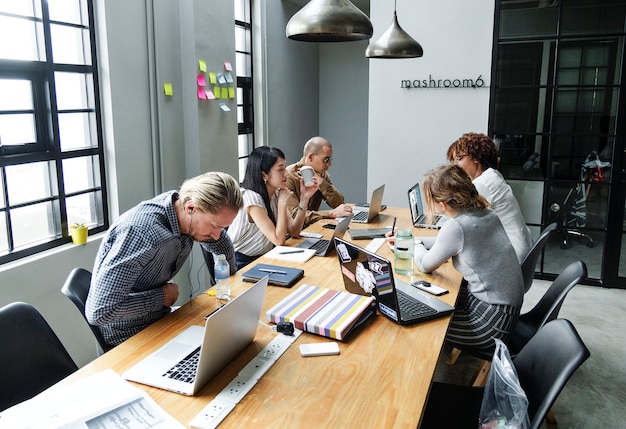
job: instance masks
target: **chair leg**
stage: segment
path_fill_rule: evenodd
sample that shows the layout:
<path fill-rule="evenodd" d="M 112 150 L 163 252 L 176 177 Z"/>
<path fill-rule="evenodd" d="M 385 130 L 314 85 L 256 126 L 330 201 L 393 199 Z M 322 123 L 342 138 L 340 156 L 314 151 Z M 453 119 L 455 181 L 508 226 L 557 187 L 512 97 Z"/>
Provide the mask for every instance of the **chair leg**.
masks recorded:
<path fill-rule="evenodd" d="M 487 379 L 491 366 L 491 361 L 483 360 L 481 364 L 477 370 L 474 376 L 472 384 L 473 387 L 480 387 L 485 386 Z"/>
<path fill-rule="evenodd" d="M 455 364 L 457 360 L 461 353 L 461 350 L 456 348 L 453 348 L 450 353 L 447 362 L 446 360 L 447 365 L 449 365 L 451 366 Z"/>

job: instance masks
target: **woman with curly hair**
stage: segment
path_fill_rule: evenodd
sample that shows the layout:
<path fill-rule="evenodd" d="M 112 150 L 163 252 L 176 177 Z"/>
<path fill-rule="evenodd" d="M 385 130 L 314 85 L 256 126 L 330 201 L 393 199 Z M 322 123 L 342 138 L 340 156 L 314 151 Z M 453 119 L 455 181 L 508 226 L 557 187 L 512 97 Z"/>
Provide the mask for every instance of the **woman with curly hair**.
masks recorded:
<path fill-rule="evenodd" d="M 516 252 L 519 264 L 521 263 L 532 246 L 532 238 L 529 229 L 526 224 L 519 205 L 513 193 L 511 188 L 497 169 L 497 149 L 492 139 L 484 134 L 474 133 L 465 133 L 448 148 L 447 155 L 448 161 L 461 167 L 471 178 L 477 190 L 489 203 L 498 216 Z"/>

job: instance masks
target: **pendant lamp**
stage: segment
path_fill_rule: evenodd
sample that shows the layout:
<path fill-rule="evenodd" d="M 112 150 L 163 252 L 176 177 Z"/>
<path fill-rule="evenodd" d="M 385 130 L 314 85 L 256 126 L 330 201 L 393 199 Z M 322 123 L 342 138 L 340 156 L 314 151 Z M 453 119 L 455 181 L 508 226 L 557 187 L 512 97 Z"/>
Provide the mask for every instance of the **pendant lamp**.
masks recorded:
<path fill-rule="evenodd" d="M 311 42 L 338 42 L 362 40 L 372 38 L 373 28 L 368 16 L 348 0 L 311 0 L 289 20 L 286 29 L 286 36 L 293 40 Z"/>
<path fill-rule="evenodd" d="M 414 58 L 423 56 L 423 50 L 420 44 L 401 28 L 397 19 L 396 8 L 394 3 L 394 16 L 390 27 L 381 35 L 379 39 L 369 45 L 366 50 L 366 57 L 371 58 Z"/>

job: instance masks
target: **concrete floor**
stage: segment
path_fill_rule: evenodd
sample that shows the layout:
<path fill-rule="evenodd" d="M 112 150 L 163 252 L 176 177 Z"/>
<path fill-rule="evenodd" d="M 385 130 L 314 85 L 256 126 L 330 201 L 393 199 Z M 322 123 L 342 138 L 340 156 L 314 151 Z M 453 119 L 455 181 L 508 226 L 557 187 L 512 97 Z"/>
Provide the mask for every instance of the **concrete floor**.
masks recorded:
<path fill-rule="evenodd" d="M 558 317 L 568 319 L 573 323 L 591 353 L 590 357 L 573 375 L 558 398 L 552 410 L 557 420 L 557 427 L 571 429 L 617 428 L 626 427 L 626 396 L 622 390 L 626 384 L 626 358 L 624 354 L 626 341 L 626 326 L 624 322 L 626 305 L 626 290 L 601 288 L 591 286 L 577 285 L 567 296 Z M 462 353 L 455 365 L 449 366 L 445 364 L 450 348 L 444 348 L 438 364 L 434 380 L 468 385 L 480 360 Z M 522 312 L 528 311 L 542 295 L 551 282 L 536 280 L 525 297 Z M 542 428 L 551 429 L 555 427 L 544 422 Z"/>

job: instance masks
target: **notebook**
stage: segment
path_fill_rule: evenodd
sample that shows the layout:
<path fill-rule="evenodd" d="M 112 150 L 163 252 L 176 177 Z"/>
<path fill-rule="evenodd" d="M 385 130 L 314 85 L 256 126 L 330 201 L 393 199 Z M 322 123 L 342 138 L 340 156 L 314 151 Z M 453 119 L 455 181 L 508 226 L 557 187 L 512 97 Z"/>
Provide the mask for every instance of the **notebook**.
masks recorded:
<path fill-rule="evenodd" d="M 222 369 L 238 355 L 255 337 L 269 277 L 264 277 L 239 296 L 207 316 L 205 326 L 190 326 L 162 347 L 135 365 L 122 375 L 125 379 L 186 395 L 194 395 L 202 388 Z M 196 365 L 189 370 L 184 369 L 182 360 L 196 360 Z M 184 375 L 185 379 L 179 380 L 172 377 Z"/>
<path fill-rule="evenodd" d="M 408 195 L 409 205 L 413 226 L 424 228 L 434 228 L 438 229 L 449 219 L 444 215 L 435 215 L 433 219 L 432 223 L 428 222 L 428 216 L 424 213 L 420 187 L 421 184 L 417 183 L 408 190 Z"/>
<path fill-rule="evenodd" d="M 332 236 L 329 240 L 314 238 L 306 238 L 303 242 L 296 246 L 297 248 L 314 249 L 316 250 L 315 256 L 326 256 L 334 250 L 334 237 L 344 238 L 343 237 L 348 229 L 351 219 L 347 217 L 341 220 L 336 226 Z"/>
<path fill-rule="evenodd" d="M 454 311 L 453 307 L 434 297 L 421 292 L 416 288 L 394 278 L 392 265 L 390 261 L 380 256 L 341 239 L 335 239 L 339 263 L 345 287 L 348 292 L 368 296 L 372 295 L 376 298 L 379 311 L 394 322 L 403 325 L 409 325 L 447 315 Z"/>
<path fill-rule="evenodd" d="M 269 276 L 268 284 L 278 286 L 290 288 L 302 278 L 304 274 L 304 269 L 286 267 L 277 265 L 263 264 L 258 263 L 243 274 L 243 281 L 255 282 L 266 276 Z"/>
<path fill-rule="evenodd" d="M 376 228 L 350 229 L 349 232 L 350 237 L 354 240 L 365 239 L 380 238 L 385 237 L 385 234 L 391 231 L 391 226 L 388 227 Z"/>
<path fill-rule="evenodd" d="M 385 185 L 383 184 L 372 192 L 372 195 L 368 206 L 364 206 L 356 205 L 354 208 L 354 212 L 352 218 L 352 222 L 363 223 L 370 223 L 380 212 L 382 208 L 382 204 L 383 196 Z"/>

